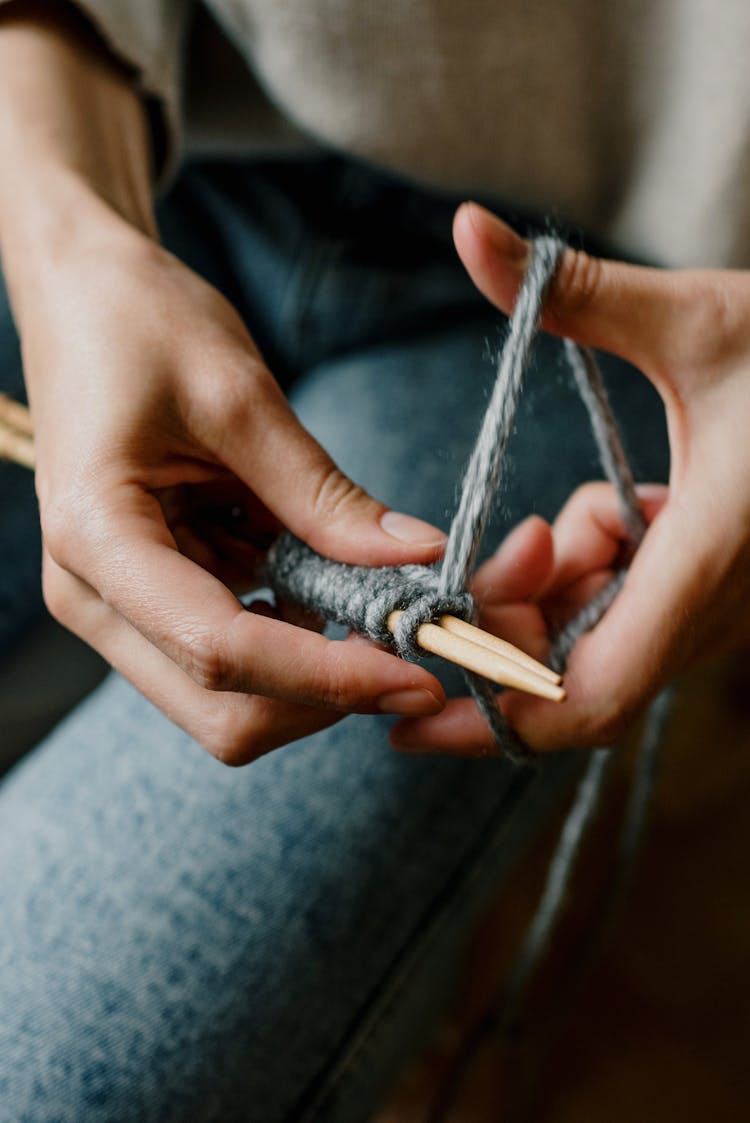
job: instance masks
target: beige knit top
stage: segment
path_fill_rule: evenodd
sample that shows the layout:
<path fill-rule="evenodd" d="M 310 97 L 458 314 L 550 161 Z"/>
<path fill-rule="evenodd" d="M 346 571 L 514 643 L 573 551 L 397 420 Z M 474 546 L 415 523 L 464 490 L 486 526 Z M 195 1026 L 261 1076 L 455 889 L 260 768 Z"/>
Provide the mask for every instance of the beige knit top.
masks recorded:
<path fill-rule="evenodd" d="M 673 264 L 750 266 L 750 0 L 211 0 L 210 7 L 223 35 L 187 0 L 77 0 L 115 50 L 135 66 L 142 87 L 163 106 L 175 154 L 185 138 L 189 148 L 225 152 L 292 150 L 318 145 L 349 152 L 422 183 L 471 193 L 490 192 L 520 207 L 547 210 L 615 241 L 631 252 Z"/>

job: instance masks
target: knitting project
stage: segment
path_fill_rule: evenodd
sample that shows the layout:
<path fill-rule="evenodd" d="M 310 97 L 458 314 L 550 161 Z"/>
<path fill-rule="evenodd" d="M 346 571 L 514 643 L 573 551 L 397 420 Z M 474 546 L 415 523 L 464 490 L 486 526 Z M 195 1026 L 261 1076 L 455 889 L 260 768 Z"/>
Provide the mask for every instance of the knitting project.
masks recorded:
<path fill-rule="evenodd" d="M 438 566 L 367 567 L 351 566 L 324 558 L 290 533 L 282 536 L 269 553 L 267 571 L 270 585 L 280 597 L 304 605 L 319 615 L 394 646 L 404 658 L 419 658 L 416 634 L 421 624 L 449 614 L 472 621 L 476 610 L 466 586 L 474 568 L 502 472 L 503 463 L 547 289 L 566 246 L 557 237 L 545 236 L 535 239 L 530 264 L 518 296 L 498 363 L 494 388 L 462 482 L 458 507 L 450 528 L 444 558 Z M 594 355 L 589 349 L 565 340 L 565 351 L 578 390 L 588 412 L 603 469 L 617 491 L 623 519 L 634 550 L 645 532 L 645 521 L 638 504 L 633 479 Z M 470 692 L 487 721 L 498 749 L 515 762 L 530 760 L 530 751 L 508 726 L 497 705 L 494 684 L 469 671 L 464 672 Z M 553 641 L 550 659 L 560 671 L 578 637 L 597 623 L 621 586 L 625 571 L 620 571 L 609 584 Z M 385 623 L 393 609 L 403 610 L 392 637 Z"/>

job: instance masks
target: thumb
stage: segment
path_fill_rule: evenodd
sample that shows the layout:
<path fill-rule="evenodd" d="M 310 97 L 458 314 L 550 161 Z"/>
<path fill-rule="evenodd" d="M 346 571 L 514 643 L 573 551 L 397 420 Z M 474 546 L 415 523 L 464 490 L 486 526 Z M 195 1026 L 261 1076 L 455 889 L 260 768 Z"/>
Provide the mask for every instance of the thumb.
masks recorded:
<path fill-rule="evenodd" d="M 616 354 L 643 370 L 667 401 L 672 396 L 673 372 L 706 368 L 712 356 L 705 353 L 715 332 L 716 316 L 724 288 L 733 283 L 728 271 L 667 270 L 637 266 L 590 256 L 584 251 L 567 248 L 550 286 L 542 322 L 543 329 Z M 531 245 L 485 208 L 471 202 L 462 204 L 455 216 L 453 233 L 457 251 L 473 281 L 489 300 L 509 314 L 530 259 Z"/>
<path fill-rule="evenodd" d="M 425 521 L 387 508 L 341 472 L 331 458 L 299 421 L 271 374 L 256 373 L 251 424 L 243 410 L 226 419 L 221 432 L 220 456 L 224 464 L 250 488 L 281 523 L 322 554 L 350 564 L 377 565 L 398 565 L 412 562 L 431 563 L 442 551 L 446 535 Z"/>

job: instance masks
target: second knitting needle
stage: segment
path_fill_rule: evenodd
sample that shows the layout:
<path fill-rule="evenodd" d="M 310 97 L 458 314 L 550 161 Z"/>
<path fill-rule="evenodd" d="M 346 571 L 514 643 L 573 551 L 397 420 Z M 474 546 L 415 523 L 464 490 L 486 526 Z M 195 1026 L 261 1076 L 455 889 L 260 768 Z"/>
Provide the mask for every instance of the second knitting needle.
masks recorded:
<path fill-rule="evenodd" d="M 497 684 L 520 690 L 553 701 L 560 702 L 565 700 L 565 690 L 537 673 L 480 644 L 472 642 L 435 624 L 423 623 L 417 631 L 416 639 L 421 649 L 442 657 L 482 676 Z M 387 622 L 388 630 L 392 633 L 401 614 L 400 610 L 395 610 L 389 614 Z"/>
<path fill-rule="evenodd" d="M 438 624 L 442 628 L 474 643 L 493 651 L 534 672 L 551 683 L 558 685 L 562 682 L 562 676 L 508 642 L 455 616 L 445 615 L 439 619 Z"/>

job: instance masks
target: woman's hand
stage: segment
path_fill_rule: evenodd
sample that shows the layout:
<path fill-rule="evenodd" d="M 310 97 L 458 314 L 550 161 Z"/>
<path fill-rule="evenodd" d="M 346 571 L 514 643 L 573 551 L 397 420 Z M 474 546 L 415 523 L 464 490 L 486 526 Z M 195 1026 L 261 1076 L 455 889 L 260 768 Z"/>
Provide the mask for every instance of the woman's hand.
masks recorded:
<path fill-rule="evenodd" d="M 365 644 L 334 642 L 279 618 L 264 605 L 248 613 L 233 593 L 260 583 L 263 549 L 282 523 L 322 552 L 351 563 L 392 564 L 434 561 L 443 543 L 440 531 L 387 509 L 349 481 L 298 422 L 233 309 L 221 296 L 158 245 L 151 204 L 150 155 L 145 113 L 129 77 L 75 11 L 56 0 L 30 0 L 0 9 L 0 248 L 21 341 L 36 438 L 37 482 L 44 541 L 44 590 L 52 614 L 90 643 L 157 705 L 226 763 L 242 764 L 265 751 L 330 724 L 349 711 L 436 714 L 445 700 L 441 686 L 430 673 Z"/>
<path fill-rule="evenodd" d="M 436 713 L 442 705 L 442 688 L 428 672 L 367 646 L 330 641 L 261 611 L 248 613 L 234 596 L 262 583 L 263 552 L 283 523 L 322 552 L 353 562 L 397 563 L 435 558 L 443 536 L 428 525 L 392 513 L 346 479 L 297 420 L 235 313 L 220 295 L 163 250 L 122 225 L 98 244 L 89 222 L 86 246 L 37 274 L 36 300 L 26 304 L 22 324 L 25 366 L 35 424 L 38 490 L 44 538 L 44 589 L 48 607 L 60 621 L 96 648 L 143 692 L 216 755 L 235 764 L 330 723 L 346 712 Z"/>
<path fill-rule="evenodd" d="M 299 423 L 234 311 L 218 293 L 165 251 L 129 229 L 111 230 L 98 245 L 88 224 L 87 245 L 40 273 L 34 305 L 26 304 L 22 324 L 25 368 L 35 423 L 38 491 L 43 529 L 45 599 L 54 616 L 97 649 L 139 689 L 222 760 L 238 763 L 329 724 L 346 712 L 437 713 L 444 693 L 432 674 L 368 646 L 333 641 L 277 618 L 266 608 L 248 613 L 230 589 L 243 593 L 262 584 L 263 552 L 283 523 L 321 552 L 353 563 L 386 564 L 434 560 L 444 536 L 426 524 L 389 511 L 346 478 Z"/>
<path fill-rule="evenodd" d="M 750 271 L 661 271 L 599 260 L 568 249 L 548 296 L 542 328 L 619 355 L 639 367 L 658 389 L 666 407 L 671 453 L 670 487 L 640 489 L 649 529 L 632 563 L 624 587 L 600 624 L 576 643 L 566 673 L 567 702 L 557 705 L 511 691 L 502 696 L 501 707 L 519 734 L 535 749 L 611 744 L 661 687 L 678 672 L 710 655 L 750 642 Z M 476 577 L 488 624 L 539 658 L 546 655 L 549 622 L 562 622 L 610 576 L 626 537 L 610 487 L 595 483 L 577 491 L 550 529 L 539 520 L 524 525 Z M 510 311 L 528 258 L 528 245 L 499 220 L 474 204 L 465 204 L 456 215 L 454 234 L 459 254 L 479 289 L 505 312 Z M 394 745 L 405 750 L 476 753 L 489 741 L 481 718 L 467 701 L 457 701 L 435 718 L 403 721 L 393 732 Z M 508 575 L 531 559 L 531 569 L 519 592 Z M 498 600 L 522 602 L 500 609 Z"/>

